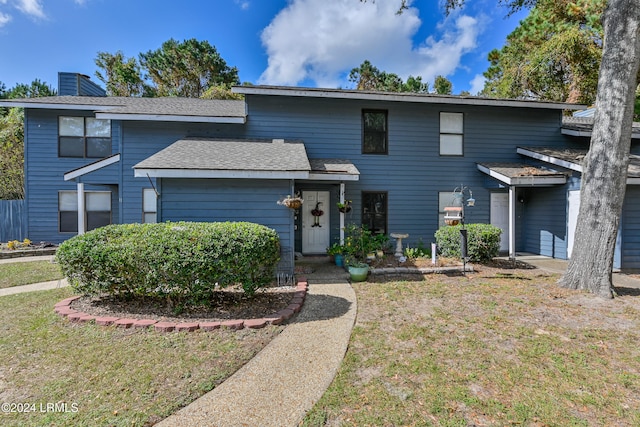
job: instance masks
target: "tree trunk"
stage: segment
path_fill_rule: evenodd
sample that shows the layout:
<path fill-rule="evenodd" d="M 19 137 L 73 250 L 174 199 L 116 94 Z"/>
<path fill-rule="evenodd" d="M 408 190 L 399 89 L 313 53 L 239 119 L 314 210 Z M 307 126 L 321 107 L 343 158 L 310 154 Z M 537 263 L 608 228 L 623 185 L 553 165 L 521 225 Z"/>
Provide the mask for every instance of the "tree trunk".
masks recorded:
<path fill-rule="evenodd" d="M 596 99 L 596 110 L 590 148 L 583 165 L 580 208 L 578 217 L 572 256 L 566 273 L 560 281 L 560 285 L 572 289 L 583 289 L 608 298 L 613 297 L 612 270 L 617 235 L 625 192 L 630 148 L 636 81 L 640 59 L 640 0 L 609 0 L 604 16 L 605 38 Z"/>

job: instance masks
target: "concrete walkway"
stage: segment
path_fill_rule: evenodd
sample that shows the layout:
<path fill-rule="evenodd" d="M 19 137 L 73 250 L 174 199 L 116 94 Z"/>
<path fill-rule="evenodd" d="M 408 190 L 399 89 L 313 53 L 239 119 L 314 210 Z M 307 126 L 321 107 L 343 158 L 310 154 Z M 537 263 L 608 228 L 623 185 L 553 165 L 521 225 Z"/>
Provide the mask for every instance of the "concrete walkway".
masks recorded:
<path fill-rule="evenodd" d="M 20 286 L 18 286 L 0 289 L 0 297 L 3 296 L 29 292 L 54 289 L 67 286 L 69 285 L 66 279 L 57 280 Z M 21 257 L 6 259 L 0 259 L 0 264 L 17 263 L 40 261 L 53 261 L 53 256 L 49 255 L 47 256 Z"/>
<path fill-rule="evenodd" d="M 162 427 L 201 426 L 233 427 L 238 426 L 283 427 L 299 425 L 305 415 L 322 396 L 333 380 L 341 364 L 347 349 L 357 312 L 356 295 L 347 280 L 348 274 L 342 269 L 329 265 L 324 258 L 321 263 L 309 265 L 315 271 L 307 275 L 309 289 L 302 309 L 293 322 L 289 325 L 259 353 L 237 372 L 216 388 L 168 418 L 156 425 Z"/>

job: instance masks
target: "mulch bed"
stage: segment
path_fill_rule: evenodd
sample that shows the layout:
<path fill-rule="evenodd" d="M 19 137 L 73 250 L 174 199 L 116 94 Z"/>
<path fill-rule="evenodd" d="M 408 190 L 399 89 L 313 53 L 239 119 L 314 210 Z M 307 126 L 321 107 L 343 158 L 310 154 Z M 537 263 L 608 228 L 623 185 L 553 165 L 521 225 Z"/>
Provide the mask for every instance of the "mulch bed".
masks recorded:
<path fill-rule="evenodd" d="M 288 286 L 280 287 L 273 286 L 261 289 L 252 297 L 247 296 L 240 288 L 215 292 L 207 304 L 195 306 L 182 306 L 163 299 L 136 297 L 129 299 L 116 298 L 108 296 L 98 297 L 81 297 L 71 303 L 71 308 L 75 310 L 99 317 L 110 316 L 122 318 L 151 318 L 155 320 L 170 322 L 210 322 L 240 319 L 249 319 L 260 318 L 274 313 L 288 306 L 296 291 L 295 287 Z"/>

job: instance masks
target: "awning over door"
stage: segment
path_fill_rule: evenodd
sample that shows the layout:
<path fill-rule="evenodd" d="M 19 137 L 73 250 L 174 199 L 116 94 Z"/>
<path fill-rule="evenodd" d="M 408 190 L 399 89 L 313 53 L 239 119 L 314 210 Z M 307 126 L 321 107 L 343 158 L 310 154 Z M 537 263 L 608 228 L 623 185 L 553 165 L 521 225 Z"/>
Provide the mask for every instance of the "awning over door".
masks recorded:
<path fill-rule="evenodd" d="M 479 163 L 477 166 L 478 170 L 500 181 L 509 186 L 523 186 L 550 185 L 565 184 L 567 180 L 566 174 L 551 170 L 525 164 L 513 163 Z"/>
<path fill-rule="evenodd" d="M 133 166 L 136 177 L 169 178 L 220 178 L 257 179 L 332 180 L 336 181 L 359 180 L 359 170 L 347 159 L 308 159 L 304 144 L 299 141 L 286 141 L 282 139 L 259 140 L 197 138 L 184 138 Z"/>

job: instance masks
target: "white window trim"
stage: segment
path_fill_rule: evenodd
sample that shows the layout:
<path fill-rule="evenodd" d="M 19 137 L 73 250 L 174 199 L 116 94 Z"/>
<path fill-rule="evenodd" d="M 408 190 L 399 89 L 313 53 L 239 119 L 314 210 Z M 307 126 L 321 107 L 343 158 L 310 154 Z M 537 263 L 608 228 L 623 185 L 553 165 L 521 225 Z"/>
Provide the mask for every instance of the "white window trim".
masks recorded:
<path fill-rule="evenodd" d="M 464 156 L 464 113 L 448 112 L 440 112 L 439 119 L 440 130 L 439 145 L 439 152 L 441 156 Z"/>

